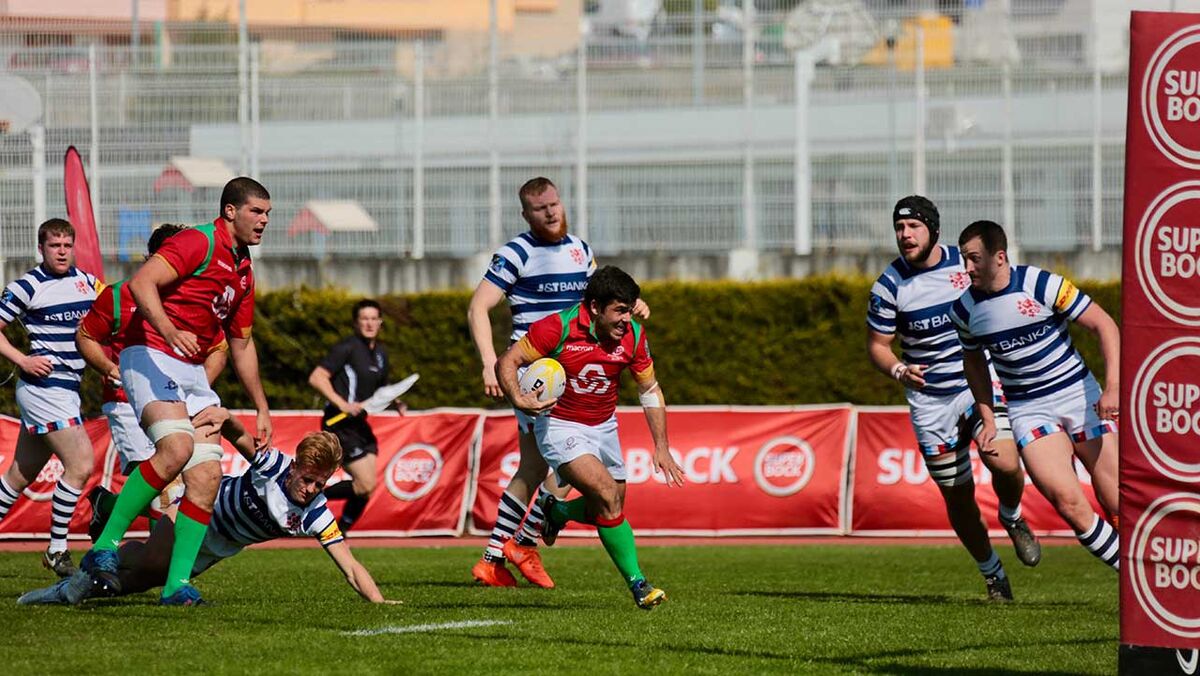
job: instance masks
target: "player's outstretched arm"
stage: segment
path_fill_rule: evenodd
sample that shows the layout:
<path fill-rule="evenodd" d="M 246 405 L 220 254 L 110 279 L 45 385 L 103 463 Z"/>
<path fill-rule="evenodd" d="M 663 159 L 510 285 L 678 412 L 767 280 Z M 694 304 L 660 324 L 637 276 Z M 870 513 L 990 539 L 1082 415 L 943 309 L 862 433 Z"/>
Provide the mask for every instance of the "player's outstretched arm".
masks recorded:
<path fill-rule="evenodd" d="M 684 475 L 682 469 L 670 453 L 667 431 L 665 394 L 650 369 L 650 373 L 635 374 L 639 389 L 639 398 L 655 445 L 654 458 L 655 470 L 663 473 L 668 486 L 684 486 Z"/>
<path fill-rule="evenodd" d="M 373 603 L 398 604 L 402 602 L 384 599 L 371 575 L 367 570 L 353 555 L 347 543 L 343 540 L 326 546 L 325 549 L 346 578 L 348 584 L 363 598 Z"/>
<path fill-rule="evenodd" d="M 192 332 L 179 330 L 170 320 L 163 306 L 159 290 L 175 282 L 180 277 L 175 269 L 162 258 L 157 255 L 147 260 L 127 283 L 127 287 L 133 296 L 139 312 L 163 338 L 180 356 L 191 357 L 199 352 L 199 344 L 196 336 Z"/>
<path fill-rule="evenodd" d="M 269 413 L 269 407 L 259 374 L 259 362 L 253 337 L 238 338 L 233 337 L 229 339 L 231 356 L 234 370 L 254 405 L 257 413 L 256 428 L 256 439 L 258 448 L 270 447 L 273 429 Z"/>
<path fill-rule="evenodd" d="M 1102 395 L 1097 404 L 1097 414 L 1104 419 L 1116 420 L 1119 413 L 1120 369 L 1120 330 L 1116 323 L 1108 313 L 1094 301 L 1076 320 L 1079 325 L 1093 332 L 1098 336 L 1101 350 L 1105 364 L 1105 381 Z"/>
<path fill-rule="evenodd" d="M 76 333 L 75 339 L 77 350 L 87 364 L 116 386 L 120 385 L 119 367 L 106 355 L 103 345 L 89 335 L 80 327 Z"/>
<path fill-rule="evenodd" d="M 486 279 L 481 281 L 474 291 L 468 307 L 467 318 L 469 329 L 482 362 L 482 378 L 486 395 L 497 399 L 502 396 L 502 391 L 497 379 L 495 368 L 497 362 L 489 314 L 490 310 L 500 303 L 504 297 L 504 291 Z"/>
<path fill-rule="evenodd" d="M 538 415 L 554 406 L 557 402 L 557 397 L 540 402 L 538 398 L 543 390 L 544 385 L 528 393 L 521 393 L 517 375 L 519 367 L 531 363 L 542 356 L 531 344 L 527 335 L 507 349 L 495 364 L 496 377 L 503 393 L 516 408 L 532 416 Z"/>

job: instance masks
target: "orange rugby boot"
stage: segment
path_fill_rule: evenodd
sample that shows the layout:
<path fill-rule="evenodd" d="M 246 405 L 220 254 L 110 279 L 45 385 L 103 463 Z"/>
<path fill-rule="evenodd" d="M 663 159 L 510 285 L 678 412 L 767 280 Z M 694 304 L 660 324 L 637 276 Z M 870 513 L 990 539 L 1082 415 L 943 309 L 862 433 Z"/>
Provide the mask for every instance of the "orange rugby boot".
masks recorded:
<path fill-rule="evenodd" d="M 505 557 L 515 565 L 520 573 L 531 583 L 539 587 L 549 589 L 555 588 L 555 584 L 542 565 L 540 554 L 535 546 L 524 546 L 517 544 L 515 538 L 511 538 L 505 542 L 502 550 Z"/>
<path fill-rule="evenodd" d="M 517 587 L 517 581 L 504 565 L 503 561 L 493 562 L 481 558 L 472 569 L 472 575 L 474 579 L 486 586 L 495 587 Z"/>

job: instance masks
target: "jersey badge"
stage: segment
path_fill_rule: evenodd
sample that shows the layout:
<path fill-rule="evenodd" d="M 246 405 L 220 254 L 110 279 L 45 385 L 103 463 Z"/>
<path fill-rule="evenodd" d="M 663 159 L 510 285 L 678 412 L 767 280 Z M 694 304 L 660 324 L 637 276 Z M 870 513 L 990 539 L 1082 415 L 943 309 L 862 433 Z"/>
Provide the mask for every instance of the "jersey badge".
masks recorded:
<path fill-rule="evenodd" d="M 955 272 L 950 274 L 950 280 L 953 287 L 957 290 L 961 290 L 965 289 L 969 286 L 970 282 L 968 273 L 960 271 L 961 272 Z"/>
<path fill-rule="evenodd" d="M 573 247 L 570 251 L 570 255 L 573 261 L 578 265 L 583 265 L 585 261 L 584 255 L 581 249 L 577 247 Z"/>
<path fill-rule="evenodd" d="M 1018 311 L 1023 315 L 1027 317 L 1035 317 L 1038 313 L 1038 307 L 1036 302 L 1031 299 L 1027 298 L 1018 301 L 1017 306 Z"/>
<path fill-rule="evenodd" d="M 488 269 L 497 274 L 499 274 L 503 271 L 505 259 L 501 255 L 497 254 L 493 256 Z"/>

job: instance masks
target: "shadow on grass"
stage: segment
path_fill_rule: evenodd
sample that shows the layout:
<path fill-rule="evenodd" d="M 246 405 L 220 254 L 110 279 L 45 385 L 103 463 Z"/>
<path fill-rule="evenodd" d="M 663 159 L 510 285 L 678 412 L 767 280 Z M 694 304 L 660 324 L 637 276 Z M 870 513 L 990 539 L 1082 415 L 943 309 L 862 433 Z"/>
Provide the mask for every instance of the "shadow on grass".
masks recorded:
<path fill-rule="evenodd" d="M 980 676 L 1013 676 L 1035 674 L 1050 676 L 1066 676 L 1079 673 L 1075 671 L 978 667 L 914 665 L 902 664 L 902 659 L 977 650 L 1002 650 L 1016 647 L 1025 648 L 1090 645 L 1107 646 L 1116 642 L 1115 638 L 1069 639 L 1022 643 L 1018 647 L 1009 642 L 950 646 L 940 649 L 911 648 L 833 657 L 817 657 L 805 655 L 801 652 L 791 653 L 724 647 L 685 645 L 657 645 L 648 649 L 690 656 L 725 657 L 850 667 L 860 672 L 903 675 L 918 674 Z M 521 639 L 528 642 L 546 643 L 549 648 L 573 645 L 592 648 L 606 648 L 644 652 L 648 646 L 600 639 L 585 639 L 566 637 L 547 639 L 526 636 Z M 510 642 L 514 638 L 510 633 L 500 636 L 469 632 L 458 635 L 475 641 Z"/>
<path fill-rule="evenodd" d="M 843 592 L 739 590 L 730 594 L 740 596 L 790 599 L 804 601 L 886 605 L 891 604 L 924 604 L 937 605 L 984 606 L 1008 607 L 1019 609 L 1052 609 L 1066 607 L 1081 607 L 1091 605 L 1088 601 L 1062 601 L 1046 602 L 1018 600 L 1010 604 L 995 603 L 982 598 L 966 598 L 935 594 L 902 594 Z"/>

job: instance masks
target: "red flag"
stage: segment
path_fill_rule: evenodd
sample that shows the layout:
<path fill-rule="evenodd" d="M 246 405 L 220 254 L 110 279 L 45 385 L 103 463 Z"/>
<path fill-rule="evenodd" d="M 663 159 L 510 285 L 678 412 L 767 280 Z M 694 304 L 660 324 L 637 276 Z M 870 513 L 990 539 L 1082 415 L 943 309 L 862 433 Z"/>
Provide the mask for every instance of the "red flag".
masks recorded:
<path fill-rule="evenodd" d="M 66 152 L 64 163 L 64 185 L 68 219 L 74 227 L 76 233 L 75 244 L 76 266 L 104 281 L 103 263 L 94 213 L 86 175 L 80 155 L 74 146 L 70 146 Z"/>

